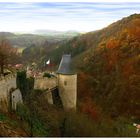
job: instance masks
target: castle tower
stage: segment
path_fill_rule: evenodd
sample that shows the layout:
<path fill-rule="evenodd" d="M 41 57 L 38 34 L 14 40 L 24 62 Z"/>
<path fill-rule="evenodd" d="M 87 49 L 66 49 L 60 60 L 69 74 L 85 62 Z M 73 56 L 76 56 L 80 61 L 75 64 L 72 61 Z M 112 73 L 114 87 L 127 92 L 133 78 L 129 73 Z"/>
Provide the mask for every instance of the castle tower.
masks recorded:
<path fill-rule="evenodd" d="M 68 55 L 63 55 L 57 72 L 58 76 L 58 83 L 59 95 L 62 101 L 63 106 L 64 110 L 76 110 L 77 93 L 77 73 L 76 75 L 73 71 L 72 73 L 71 64 L 71 55 L 70 55 L 66 54 Z"/>

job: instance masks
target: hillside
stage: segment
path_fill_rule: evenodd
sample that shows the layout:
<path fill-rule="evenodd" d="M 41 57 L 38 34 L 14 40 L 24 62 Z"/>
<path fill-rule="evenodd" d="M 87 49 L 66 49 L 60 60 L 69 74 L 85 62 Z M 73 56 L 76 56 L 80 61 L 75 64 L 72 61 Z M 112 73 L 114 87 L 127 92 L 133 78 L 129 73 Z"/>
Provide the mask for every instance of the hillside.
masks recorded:
<path fill-rule="evenodd" d="M 27 137 L 28 135 L 25 130 L 21 127 L 22 125 L 20 121 L 15 114 L 11 113 L 7 114 L 9 113 L 4 113 L 0 112 L 0 131 L 1 129 L 0 133 L 0 137 Z"/>
<path fill-rule="evenodd" d="M 55 49 L 47 54 L 47 58 L 51 58 L 54 64 L 58 64 L 60 60 L 63 53 L 71 53 L 72 57 L 76 56 L 89 49 L 97 47 L 99 43 L 104 42 L 108 39 L 112 37 L 116 37 L 118 36 L 120 32 L 124 32 L 124 28 L 126 28 L 130 23 L 131 25 L 132 20 L 140 17 L 140 15 L 139 14 L 135 14 L 133 15 L 132 15 L 114 23 L 107 27 L 100 30 L 95 31 L 84 34 L 79 34 L 74 32 L 74 35 L 70 37 L 72 38 L 70 40 L 66 41 L 68 40 L 60 40 L 58 41 L 56 49 Z M 48 39 L 50 39 L 51 38 L 51 41 L 55 41 L 55 40 L 56 35 L 59 39 L 58 35 L 62 37 L 62 33 L 64 37 L 68 37 L 70 33 L 71 35 L 73 32 L 60 32 L 44 30 L 34 31 L 35 35 L 37 33 L 41 35 L 45 35 L 47 37 L 48 33 L 50 35 Z M 30 54 L 32 54 L 30 49 L 28 49 Z M 46 52 L 48 48 L 46 46 Z M 54 38 L 52 38 L 50 37 L 53 36 L 54 36 Z M 63 41 L 60 43 L 58 42 Z M 49 40 L 48 41 L 49 43 Z"/>
<path fill-rule="evenodd" d="M 125 36 L 127 31 L 126 30 L 131 27 L 134 21 L 140 18 L 140 16 L 139 14 L 135 14 L 128 17 L 123 18 L 123 19 L 116 22 L 101 30 L 90 32 L 85 34 L 81 34 L 77 36 L 76 36 L 69 40 L 61 41 L 54 43 L 50 43 L 56 45 L 51 45 L 55 47 L 50 47 L 48 53 L 48 43 L 44 43 L 42 49 L 44 49 L 46 53 L 43 55 L 41 55 L 43 60 L 43 61 L 49 58 L 51 58 L 53 64 L 56 65 L 60 62 L 62 54 L 65 53 L 71 53 L 72 57 L 77 57 L 76 60 L 76 66 L 78 62 L 78 61 L 82 62 L 81 59 L 84 58 L 84 54 L 88 54 L 90 53 L 92 54 L 94 48 L 98 47 L 98 45 L 103 44 L 109 39 L 112 38 L 117 38 L 121 36 Z M 29 55 L 32 55 L 32 50 L 30 47 L 27 51 Z M 54 48 L 52 49 L 50 51 L 50 48 Z M 36 50 L 33 51 L 36 52 Z M 50 44 L 49 46 L 51 46 Z"/>
<path fill-rule="evenodd" d="M 74 61 L 74 65 L 78 68 L 80 72 L 79 77 L 79 97 L 84 100 L 85 97 L 89 97 L 96 105 L 101 107 L 103 111 L 110 115 L 113 119 L 114 118 L 121 116 L 121 115 L 138 121 L 140 114 L 139 107 L 140 109 L 140 83 L 139 85 L 140 77 L 140 15 L 135 15 L 125 18 L 96 33 L 90 33 L 85 36 L 87 41 L 91 46 L 91 48 L 87 43 L 84 47 L 90 47 L 88 50 L 80 55 L 75 57 Z M 94 43 L 95 35 L 98 35 L 98 41 Z"/>
<path fill-rule="evenodd" d="M 88 103 L 90 99 L 90 104 L 95 104 L 100 107 L 109 115 L 113 117 L 117 117 L 121 115 L 126 116 L 132 118 L 139 118 L 140 114 L 139 107 L 140 109 L 140 87 L 139 83 L 140 79 L 140 66 L 139 68 L 140 60 L 140 14 L 135 14 L 128 17 L 122 18 L 124 19 L 118 21 L 103 29 L 98 31 L 88 33 L 74 38 L 69 41 L 62 44 L 60 46 L 49 53 L 48 56 L 52 59 L 53 63 L 57 65 L 59 62 L 63 53 L 71 53 L 73 60 L 73 64 L 79 72 L 78 89 L 78 99 L 86 104 L 85 99 L 86 97 Z"/>
<path fill-rule="evenodd" d="M 82 34 L 78 36 L 73 38 L 69 41 L 65 42 L 58 47 L 60 48 L 58 48 L 52 52 L 51 52 L 50 56 L 52 56 L 52 59 L 56 60 L 60 60 L 61 59 L 61 55 L 65 52 L 66 53 L 71 53 L 71 54 L 73 57 L 76 56 L 89 49 L 97 47 L 100 43 L 103 43 L 107 41 L 108 39 L 118 37 L 120 36 L 120 34 L 124 33 L 126 28 L 129 28 L 133 22 L 134 21 L 135 23 L 135 20 L 140 18 L 140 16 L 139 14 L 136 14 L 132 15 L 116 22 L 101 30 L 91 32 L 84 34 Z M 58 61 L 54 62 L 56 63 L 60 62 Z M 54 58 L 55 57 L 57 58 Z"/>

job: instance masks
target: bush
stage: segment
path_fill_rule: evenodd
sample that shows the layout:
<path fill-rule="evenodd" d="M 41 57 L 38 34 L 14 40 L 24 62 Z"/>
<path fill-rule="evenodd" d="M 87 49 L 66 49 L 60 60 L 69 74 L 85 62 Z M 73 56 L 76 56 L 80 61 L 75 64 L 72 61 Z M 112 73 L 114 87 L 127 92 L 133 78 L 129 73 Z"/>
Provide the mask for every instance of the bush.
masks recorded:
<path fill-rule="evenodd" d="M 7 124 L 11 126 L 13 127 L 11 128 L 16 128 L 17 126 L 17 122 L 9 117 L 9 116 L 6 115 L 8 114 L 4 114 L 0 112 L 0 122 L 6 123 Z"/>
<path fill-rule="evenodd" d="M 26 71 L 20 71 L 22 72 L 17 72 L 16 82 L 17 86 L 17 88 L 19 88 L 22 94 L 23 100 L 27 94 L 27 84 L 26 75 Z"/>
<path fill-rule="evenodd" d="M 0 113 L 0 121 L 2 121 L 6 120 L 6 116 Z"/>
<path fill-rule="evenodd" d="M 16 112 L 17 114 L 20 118 L 22 120 L 28 121 L 30 118 L 30 113 L 28 108 L 23 104 L 19 104 L 18 103 Z"/>
<path fill-rule="evenodd" d="M 51 74 L 49 73 L 44 73 L 43 77 L 46 77 L 51 78 Z"/>
<path fill-rule="evenodd" d="M 17 72 L 17 79 L 16 80 L 17 88 L 19 88 L 22 94 L 23 100 L 25 100 L 25 97 L 29 94 L 30 94 L 34 87 L 34 78 L 33 77 L 27 78 L 26 75 L 26 71 L 19 71 L 21 72 Z"/>
<path fill-rule="evenodd" d="M 22 104 L 18 104 L 17 108 L 17 112 L 16 112 L 18 116 L 19 116 L 22 121 L 22 122 L 26 123 L 25 122 L 27 123 L 26 127 L 24 124 L 24 126 L 26 130 L 32 138 L 32 136 L 47 136 L 48 133 L 43 124 L 37 117 L 34 112 L 31 112 L 27 106 Z"/>
<path fill-rule="evenodd" d="M 125 118 L 119 118 L 115 120 L 101 119 L 103 120 L 98 121 L 94 121 L 90 119 L 90 118 L 83 114 L 75 113 L 67 114 L 63 123 L 63 136 L 70 137 L 135 137 L 136 135 L 135 128 L 133 127 L 131 122 Z"/>
<path fill-rule="evenodd" d="M 31 77 L 26 79 L 27 81 L 28 88 L 29 94 L 34 88 L 34 79 L 35 78 Z"/>

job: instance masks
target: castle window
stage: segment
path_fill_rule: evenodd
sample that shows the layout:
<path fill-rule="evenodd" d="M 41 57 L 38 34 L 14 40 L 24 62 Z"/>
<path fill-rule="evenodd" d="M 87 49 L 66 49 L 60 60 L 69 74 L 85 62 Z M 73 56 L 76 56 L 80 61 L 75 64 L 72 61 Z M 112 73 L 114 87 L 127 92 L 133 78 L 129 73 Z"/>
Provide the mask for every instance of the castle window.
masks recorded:
<path fill-rule="evenodd" d="M 64 81 L 64 85 L 66 86 L 67 85 L 67 81 Z"/>

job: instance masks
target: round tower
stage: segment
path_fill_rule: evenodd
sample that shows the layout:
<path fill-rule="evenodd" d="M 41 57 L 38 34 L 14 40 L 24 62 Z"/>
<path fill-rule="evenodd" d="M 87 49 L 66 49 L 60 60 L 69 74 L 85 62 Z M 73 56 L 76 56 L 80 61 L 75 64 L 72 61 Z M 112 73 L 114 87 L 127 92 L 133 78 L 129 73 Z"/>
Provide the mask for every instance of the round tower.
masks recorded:
<path fill-rule="evenodd" d="M 70 55 L 66 54 L 68 55 L 63 55 L 57 72 L 58 76 L 58 83 L 59 95 L 62 101 L 63 106 L 64 110 L 76 110 L 77 93 L 77 74 L 72 71 L 71 62 L 71 55 Z"/>

